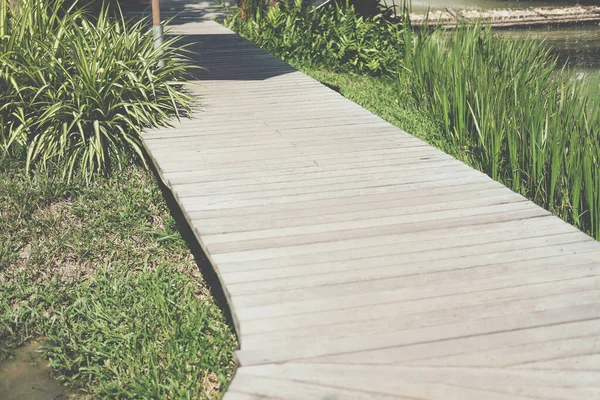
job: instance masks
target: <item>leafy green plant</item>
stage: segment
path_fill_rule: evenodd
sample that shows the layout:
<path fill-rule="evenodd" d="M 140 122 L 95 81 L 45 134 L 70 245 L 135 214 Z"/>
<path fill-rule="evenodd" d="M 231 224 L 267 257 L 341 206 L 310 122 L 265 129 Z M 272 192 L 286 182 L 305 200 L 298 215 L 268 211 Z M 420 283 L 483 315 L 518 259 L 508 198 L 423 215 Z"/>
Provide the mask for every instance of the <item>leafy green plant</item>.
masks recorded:
<path fill-rule="evenodd" d="M 125 159 L 132 155 L 143 162 L 139 133 L 145 127 L 167 124 L 172 115 L 179 117 L 188 113 L 193 97 L 182 89 L 190 64 L 177 45 L 178 38 L 172 38 L 165 41 L 160 48 L 154 48 L 154 42 L 146 27 L 146 21 L 131 23 L 109 12 L 104 6 L 98 15 L 92 15 L 84 8 L 76 7 L 77 1 L 66 9 L 61 0 L 25 0 L 20 3 L 18 14 L 8 12 L 3 24 L 8 32 L 0 42 L 0 94 L 5 101 L 0 106 L 0 136 L 5 148 L 11 146 L 24 146 L 28 147 L 27 168 L 34 166 L 45 168 L 50 160 L 63 164 L 62 175 L 70 179 L 77 172 L 89 178 L 95 172 L 104 172 L 123 167 Z"/>
<path fill-rule="evenodd" d="M 443 121 L 448 140 L 472 153 L 479 169 L 600 239 L 598 204 L 600 193 L 598 182 L 600 175 L 600 101 L 597 95 L 600 84 L 590 79 L 577 79 L 573 73 L 565 69 L 557 69 L 557 59 L 551 56 L 549 46 L 534 40 L 510 41 L 496 35 L 491 29 L 473 25 L 448 32 L 437 29 L 410 36 L 412 51 L 405 56 L 406 67 L 411 71 L 413 94 L 416 100 L 423 102 L 436 117 Z"/>
<path fill-rule="evenodd" d="M 399 62 L 402 54 L 401 25 L 386 20 L 381 13 L 367 18 L 360 15 L 350 3 L 339 5 L 335 3 L 317 10 L 302 0 L 283 2 L 268 7 L 262 1 L 254 2 L 249 0 L 243 14 L 232 8 L 226 20 L 225 24 L 282 59 L 308 66 L 324 65 L 336 71 L 350 71 L 378 75 L 397 72 L 401 66 Z"/>

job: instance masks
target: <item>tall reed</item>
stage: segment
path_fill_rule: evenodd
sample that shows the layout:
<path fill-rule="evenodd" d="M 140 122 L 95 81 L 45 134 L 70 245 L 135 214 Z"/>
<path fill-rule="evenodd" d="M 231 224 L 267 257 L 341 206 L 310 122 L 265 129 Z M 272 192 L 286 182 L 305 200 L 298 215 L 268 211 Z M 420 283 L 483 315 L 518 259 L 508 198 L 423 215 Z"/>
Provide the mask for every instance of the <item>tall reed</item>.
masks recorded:
<path fill-rule="evenodd" d="M 4 37 L 6 30 L 5 28 L 8 21 L 7 22 L 8 12 L 8 0 L 0 0 L 0 38 Z"/>
<path fill-rule="evenodd" d="M 556 214 L 600 239 L 600 86 L 597 80 L 579 79 L 570 71 L 556 68 L 556 58 L 550 55 L 550 48 L 543 43 L 535 40 L 509 41 L 496 35 L 488 27 L 460 27 L 451 33 L 436 29 L 405 35 L 406 44 L 405 65 L 410 72 L 414 97 L 424 103 L 436 117 L 443 121 L 447 138 L 470 153 L 476 167 Z"/>

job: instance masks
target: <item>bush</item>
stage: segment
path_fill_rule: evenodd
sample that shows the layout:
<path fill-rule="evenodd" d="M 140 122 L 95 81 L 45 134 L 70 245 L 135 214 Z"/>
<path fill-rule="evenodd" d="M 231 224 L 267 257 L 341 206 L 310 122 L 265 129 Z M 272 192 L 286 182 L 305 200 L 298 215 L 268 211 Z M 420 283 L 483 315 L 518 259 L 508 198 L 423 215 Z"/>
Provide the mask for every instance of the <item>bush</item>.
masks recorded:
<path fill-rule="evenodd" d="M 0 106 L 0 140 L 5 149 L 11 146 L 24 146 L 28 147 L 27 168 L 36 165 L 44 168 L 50 160 L 63 164 L 62 174 L 69 179 L 77 172 L 89 178 L 93 172 L 106 172 L 123 166 L 125 159 L 135 158 L 143 161 L 140 138 L 141 130 L 146 127 L 166 124 L 173 115 L 179 116 L 189 112 L 192 97 L 181 89 L 187 75 L 188 61 L 176 47 L 177 38 L 167 40 L 159 49 L 155 49 L 152 35 L 146 30 L 146 22 L 129 23 L 121 17 L 114 18 L 105 6 L 98 16 L 74 5 L 65 10 L 62 0 L 22 0 L 17 16 L 8 12 L 1 23 L 6 34 L 0 39 L 0 92 L 3 102 Z"/>
<path fill-rule="evenodd" d="M 243 12 L 231 11 L 224 24 L 282 59 L 308 66 L 324 65 L 336 71 L 357 72 L 378 75 L 397 72 L 400 67 L 402 48 L 402 32 L 401 25 L 390 22 L 381 14 L 369 17 L 362 17 L 349 2 L 342 5 L 333 4 L 317 10 L 301 0 L 278 3 L 274 6 L 266 6 L 262 0 L 254 1 L 249 0 Z"/>

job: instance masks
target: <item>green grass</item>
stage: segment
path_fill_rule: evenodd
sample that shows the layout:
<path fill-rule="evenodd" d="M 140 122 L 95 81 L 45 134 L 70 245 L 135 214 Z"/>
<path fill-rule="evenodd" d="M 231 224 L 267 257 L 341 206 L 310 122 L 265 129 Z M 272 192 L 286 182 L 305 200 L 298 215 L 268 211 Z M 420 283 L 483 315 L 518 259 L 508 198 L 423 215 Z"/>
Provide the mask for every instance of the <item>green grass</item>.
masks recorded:
<path fill-rule="evenodd" d="M 422 104 L 433 117 L 443 121 L 446 140 L 461 148 L 467 148 L 472 153 L 475 167 L 600 240 L 600 97 L 600 82 L 592 78 L 577 79 L 571 71 L 557 69 L 557 61 L 546 44 L 533 40 L 511 41 L 497 35 L 490 29 L 477 26 L 462 27 L 449 33 L 438 30 L 416 33 L 407 49 L 405 65 L 409 73 L 414 99 Z"/>
<path fill-rule="evenodd" d="M 150 33 L 148 20 L 127 21 L 116 7 L 116 2 L 102 4 L 96 12 L 86 7 L 79 7 L 84 1 L 74 0 L 70 7 L 62 0 L 29 0 L 22 3 L 16 12 L 1 6 L 6 0 L 0 2 L 0 38 L 0 150 L 14 146 L 28 146 L 27 168 L 45 168 L 49 162 L 62 166 L 61 174 L 69 179 L 78 174 L 91 178 L 94 173 L 108 173 L 125 168 L 124 159 L 144 162 L 140 136 L 141 130 L 147 127 L 168 125 L 173 118 L 189 114 L 194 99 L 183 87 L 193 67 L 177 37 L 168 37 L 157 49 Z"/>
<path fill-rule="evenodd" d="M 230 8 L 224 24 L 260 46 L 275 54 L 285 61 L 297 61 L 306 66 L 314 66 L 327 65 L 330 69 L 342 72 L 357 72 L 375 75 L 397 72 L 401 58 L 402 36 L 397 24 L 388 20 L 379 14 L 363 17 L 356 12 L 352 2 L 340 1 L 341 7 L 324 7 L 315 12 L 309 2 L 302 0 L 284 0 L 271 7 L 266 7 L 263 0 L 246 0 L 244 10 L 239 10 L 235 7 Z M 368 2 L 360 1 L 363 6 Z"/>
<path fill-rule="evenodd" d="M 198 268 L 169 211 L 153 175 L 139 166 L 132 166 L 111 177 L 97 177 L 91 183 L 79 178 L 67 183 L 52 170 L 35 172 L 30 177 L 23 173 L 23 156 L 13 156 L 0 157 L 0 305 L 0 360 L 10 356 L 12 349 L 31 339 L 43 338 L 44 356 L 48 358 L 56 378 L 84 395 L 102 398 L 196 399 L 221 397 L 234 368 L 233 350 L 236 340 L 202 279 Z"/>

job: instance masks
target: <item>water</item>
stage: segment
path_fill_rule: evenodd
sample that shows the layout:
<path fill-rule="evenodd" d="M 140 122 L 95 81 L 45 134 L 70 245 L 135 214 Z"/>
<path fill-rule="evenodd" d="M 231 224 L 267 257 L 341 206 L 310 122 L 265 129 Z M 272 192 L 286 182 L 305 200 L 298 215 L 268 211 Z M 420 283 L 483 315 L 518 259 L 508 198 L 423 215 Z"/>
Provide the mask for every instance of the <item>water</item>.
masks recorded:
<path fill-rule="evenodd" d="M 41 356 L 38 351 L 41 345 L 38 341 L 34 341 L 16 350 L 14 359 L 3 361 L 0 365 L 0 400 L 56 400 L 67 399 L 68 394 L 65 388 L 58 382 L 51 378 L 48 364 Z"/>
<path fill-rule="evenodd" d="M 543 40 L 551 46 L 554 52 L 558 56 L 560 65 L 566 64 L 580 72 L 584 72 L 588 74 L 600 73 L 600 26 L 582 25 L 584 26 L 563 26 L 539 27 L 527 29 L 519 29 L 508 31 L 500 31 L 500 34 L 505 35 L 516 40 L 527 37 L 532 37 Z"/>
<path fill-rule="evenodd" d="M 412 0 L 412 10 L 415 12 L 423 12 L 429 9 L 436 10 L 442 10 L 446 8 L 461 9 L 480 9 L 509 8 L 540 7 L 545 6 L 565 6 L 574 5 L 578 2 L 572 0 L 536 1 L 495 0 Z M 580 0 L 579 4 L 583 5 L 587 4 L 594 5 L 598 3 L 596 0 Z M 395 0 L 397 4 L 401 4 L 403 0 Z M 385 0 L 389 5 L 394 0 Z"/>
<path fill-rule="evenodd" d="M 558 26 L 527 28 L 518 28 L 507 31 L 499 30 L 500 34 L 506 35 L 517 40 L 528 37 L 532 37 L 545 41 L 552 47 L 554 52 L 559 58 L 561 64 L 566 63 L 579 72 L 590 74 L 600 73 L 600 26 L 596 24 L 587 24 L 583 25 Z M 561 6 L 576 5 L 576 1 L 557 0 L 553 1 L 525 1 L 503 0 L 412 0 L 412 12 L 423 12 L 429 9 L 433 10 L 446 8 L 463 9 L 520 8 L 527 7 L 552 6 Z M 579 0 L 579 4 L 583 5 L 587 4 L 598 5 L 598 1 Z M 396 4 L 402 3 L 400 0 L 396 0 Z M 391 5 L 391 0 L 386 1 Z"/>

